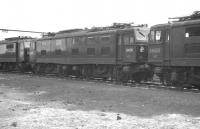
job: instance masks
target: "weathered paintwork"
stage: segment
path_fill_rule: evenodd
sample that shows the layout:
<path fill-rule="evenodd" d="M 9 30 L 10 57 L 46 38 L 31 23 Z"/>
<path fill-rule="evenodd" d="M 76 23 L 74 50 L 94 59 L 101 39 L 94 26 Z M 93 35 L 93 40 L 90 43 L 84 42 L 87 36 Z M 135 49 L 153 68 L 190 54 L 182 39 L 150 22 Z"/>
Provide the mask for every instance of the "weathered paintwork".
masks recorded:
<path fill-rule="evenodd" d="M 157 63 L 158 65 L 162 65 L 166 66 L 170 65 L 171 66 L 200 66 L 200 35 L 192 36 L 187 37 L 187 29 L 192 27 L 196 28 L 200 28 L 200 20 L 192 20 L 190 21 L 186 21 L 176 22 L 165 24 L 156 25 L 151 27 L 150 37 L 152 32 L 161 31 L 161 40 L 156 40 L 156 33 L 154 36 L 154 40 L 150 38 L 149 43 L 149 49 L 148 54 L 149 56 L 148 61 L 151 63 Z M 169 38 L 167 37 L 167 33 L 169 34 Z"/>
<path fill-rule="evenodd" d="M 36 63 L 46 63 L 69 64 L 113 64 L 120 63 L 118 64 L 132 63 L 145 62 L 147 58 L 147 37 L 149 30 L 145 27 L 133 27 L 135 28 L 119 29 L 92 32 L 84 30 L 72 33 L 59 33 L 54 37 L 44 38 L 36 40 L 36 48 L 37 54 Z"/>

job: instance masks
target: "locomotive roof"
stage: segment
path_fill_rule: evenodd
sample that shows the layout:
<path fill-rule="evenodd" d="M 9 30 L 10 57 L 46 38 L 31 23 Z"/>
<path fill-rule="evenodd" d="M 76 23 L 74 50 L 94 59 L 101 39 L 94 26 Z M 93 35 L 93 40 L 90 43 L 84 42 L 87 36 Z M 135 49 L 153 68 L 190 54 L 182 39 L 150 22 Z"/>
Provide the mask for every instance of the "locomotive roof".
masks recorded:
<path fill-rule="evenodd" d="M 177 19 L 177 21 L 167 22 L 169 23 L 164 24 L 160 24 L 152 26 L 151 29 L 156 28 L 161 28 L 176 27 L 186 26 L 193 25 L 200 25 L 200 11 L 194 11 L 191 15 L 187 16 L 178 17 L 170 18 L 168 19 Z"/>
<path fill-rule="evenodd" d="M 197 20 L 193 19 L 195 20 L 180 21 L 173 22 L 164 24 L 158 24 L 151 27 L 151 29 L 156 28 L 166 28 L 173 27 L 171 28 L 176 27 L 186 26 L 195 25 L 200 25 L 200 19 L 195 19 Z"/>
<path fill-rule="evenodd" d="M 128 31 L 132 31 L 136 29 L 148 30 L 150 28 L 138 26 L 137 27 L 133 27 L 120 29 L 119 28 L 117 29 L 105 30 L 97 31 L 85 30 L 81 30 L 69 33 L 56 33 L 56 35 L 55 36 L 40 38 L 42 39 L 37 39 L 40 40 L 50 39 L 59 38 L 69 37 L 84 36 L 88 36 L 106 34 L 122 33 Z"/>
<path fill-rule="evenodd" d="M 0 41 L 0 44 L 7 44 L 12 43 L 16 43 L 20 41 L 34 40 L 33 39 L 32 37 L 22 37 L 18 36 L 20 37 L 15 37 L 7 38 L 3 40 Z"/>

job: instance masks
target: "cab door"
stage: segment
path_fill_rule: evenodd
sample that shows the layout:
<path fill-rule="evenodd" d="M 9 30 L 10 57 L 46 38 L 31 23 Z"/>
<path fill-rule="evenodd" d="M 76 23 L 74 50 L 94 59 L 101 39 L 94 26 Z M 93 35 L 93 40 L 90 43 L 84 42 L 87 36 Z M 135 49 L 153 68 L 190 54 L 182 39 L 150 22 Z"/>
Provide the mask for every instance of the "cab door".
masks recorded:
<path fill-rule="evenodd" d="M 18 41 L 18 49 L 17 47 L 18 51 L 18 61 L 20 62 L 24 62 L 24 43 L 20 41 L 19 43 Z"/>
<path fill-rule="evenodd" d="M 162 42 L 163 48 L 163 63 L 165 64 L 169 64 L 170 56 L 170 31 L 167 29 L 163 31 L 163 44 Z"/>
<path fill-rule="evenodd" d="M 23 40 L 19 42 L 18 45 L 18 51 L 19 49 L 18 56 L 19 54 L 18 58 L 19 56 L 19 61 L 21 62 L 25 62 L 26 63 L 30 62 L 30 58 L 32 57 L 31 53 L 32 49 L 30 49 L 31 45 L 31 42 L 28 40 Z"/>
<path fill-rule="evenodd" d="M 135 41 L 134 45 L 135 43 L 136 60 L 138 63 L 142 63 L 147 62 L 148 56 L 148 44 L 147 46 L 148 39 L 149 29 L 147 28 L 138 28 L 134 30 L 135 34 Z"/>
<path fill-rule="evenodd" d="M 35 62 L 36 60 L 36 41 L 31 41 L 30 43 L 29 56 L 29 61 L 31 62 Z"/>
<path fill-rule="evenodd" d="M 165 58 L 166 53 L 164 52 L 168 52 L 166 50 L 164 40 L 165 42 L 163 35 L 164 37 L 164 31 L 159 28 L 155 28 L 157 29 L 153 29 L 150 31 L 149 40 L 149 48 L 148 61 L 152 63 L 163 63 L 163 61 Z"/>
<path fill-rule="evenodd" d="M 30 41 L 25 41 L 24 44 L 24 62 L 30 62 L 30 45 L 31 45 Z"/>
<path fill-rule="evenodd" d="M 169 30 L 167 29 L 154 29 L 156 30 L 151 30 L 150 33 L 149 39 L 150 37 L 149 44 L 149 52 L 148 56 L 149 62 L 160 63 L 164 64 L 169 63 L 170 54 L 169 51 L 170 46 L 168 45 L 170 45 L 169 40 L 170 42 L 169 37 L 170 39 Z"/>
<path fill-rule="evenodd" d="M 135 43 L 134 34 L 132 32 L 129 32 L 121 34 L 121 45 L 119 47 L 121 50 L 121 57 L 124 63 L 125 62 L 130 62 L 128 63 L 132 62 L 136 62 L 136 53 L 135 46 L 134 41 Z"/>

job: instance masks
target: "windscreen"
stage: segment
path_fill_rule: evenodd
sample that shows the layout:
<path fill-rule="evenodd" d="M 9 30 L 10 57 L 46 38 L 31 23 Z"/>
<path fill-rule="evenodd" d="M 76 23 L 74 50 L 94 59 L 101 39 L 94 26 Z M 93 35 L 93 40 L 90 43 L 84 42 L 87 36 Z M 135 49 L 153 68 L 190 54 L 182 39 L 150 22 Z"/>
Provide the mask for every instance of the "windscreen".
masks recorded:
<path fill-rule="evenodd" d="M 30 48 L 31 43 L 29 42 L 31 41 L 25 41 L 24 44 L 25 49 L 26 48 Z"/>
<path fill-rule="evenodd" d="M 148 38 L 149 30 L 139 29 L 139 28 L 135 30 L 135 32 L 136 40 L 147 41 L 148 41 Z"/>

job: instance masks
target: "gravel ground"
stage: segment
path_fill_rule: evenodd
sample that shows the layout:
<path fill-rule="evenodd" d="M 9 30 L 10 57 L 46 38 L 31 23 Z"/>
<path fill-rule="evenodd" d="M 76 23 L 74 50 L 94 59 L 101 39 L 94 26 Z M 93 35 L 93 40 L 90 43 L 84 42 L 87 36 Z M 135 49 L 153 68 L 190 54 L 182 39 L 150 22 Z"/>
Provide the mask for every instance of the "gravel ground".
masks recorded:
<path fill-rule="evenodd" d="M 200 129 L 200 93 L 184 92 L 160 89 L 155 89 L 128 87 L 101 82 L 84 81 L 68 79 L 60 79 L 14 74 L 0 74 L 0 129 Z"/>

